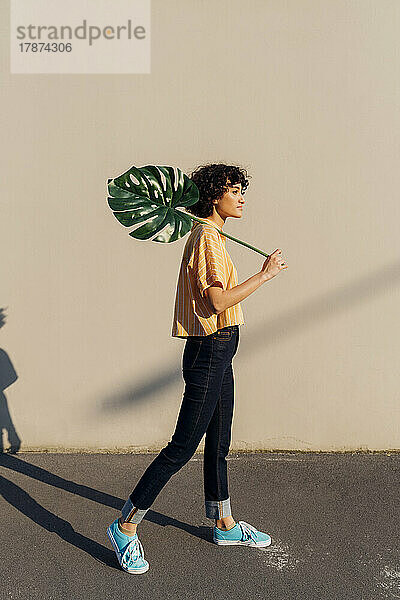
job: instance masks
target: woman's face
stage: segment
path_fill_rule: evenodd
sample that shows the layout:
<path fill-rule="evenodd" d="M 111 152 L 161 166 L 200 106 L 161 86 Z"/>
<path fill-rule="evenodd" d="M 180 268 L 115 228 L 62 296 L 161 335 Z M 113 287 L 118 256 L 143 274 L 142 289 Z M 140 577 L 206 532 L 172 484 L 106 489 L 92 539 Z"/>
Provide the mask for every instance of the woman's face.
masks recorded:
<path fill-rule="evenodd" d="M 233 184 L 228 180 L 227 183 L 228 190 L 224 194 L 217 202 L 215 206 L 220 216 L 225 220 L 226 217 L 230 217 L 241 218 L 244 204 L 244 198 L 241 189 L 241 183 Z"/>

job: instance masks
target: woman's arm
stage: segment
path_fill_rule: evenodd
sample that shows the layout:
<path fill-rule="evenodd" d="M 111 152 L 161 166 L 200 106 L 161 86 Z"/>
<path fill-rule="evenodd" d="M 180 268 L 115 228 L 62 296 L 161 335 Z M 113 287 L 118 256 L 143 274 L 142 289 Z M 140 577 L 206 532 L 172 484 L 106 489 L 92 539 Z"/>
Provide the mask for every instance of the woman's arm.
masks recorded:
<path fill-rule="evenodd" d="M 246 298 L 262 285 L 267 280 L 261 272 L 254 275 L 242 283 L 228 290 L 224 290 L 216 285 L 211 286 L 206 289 L 204 293 L 213 309 L 214 313 L 218 314 L 230 307 L 233 306 Z"/>
<path fill-rule="evenodd" d="M 286 263 L 282 261 L 281 250 L 277 249 L 266 259 L 260 272 L 257 273 L 242 283 L 229 290 L 224 290 L 216 285 L 213 285 L 207 288 L 204 293 L 213 309 L 214 313 L 218 314 L 240 302 L 246 298 L 262 285 L 262 284 L 276 276 L 282 270 L 288 268 Z"/>

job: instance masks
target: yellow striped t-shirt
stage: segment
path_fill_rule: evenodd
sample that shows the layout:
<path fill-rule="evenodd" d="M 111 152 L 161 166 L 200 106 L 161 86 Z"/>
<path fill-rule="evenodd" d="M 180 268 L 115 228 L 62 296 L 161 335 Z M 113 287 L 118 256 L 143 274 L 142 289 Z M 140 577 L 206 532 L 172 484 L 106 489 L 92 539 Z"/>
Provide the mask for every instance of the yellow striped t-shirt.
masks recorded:
<path fill-rule="evenodd" d="M 195 221 L 184 248 L 176 290 L 175 304 L 172 331 L 172 337 L 185 338 L 192 335 L 201 336 L 210 335 L 219 329 L 229 325 L 240 325 L 245 323 L 240 302 L 218 314 L 213 313 L 207 298 L 204 294 L 204 290 L 218 281 L 224 290 L 230 289 L 238 285 L 237 271 L 226 249 L 226 238 L 220 232 L 220 228 L 212 222 L 206 225 Z M 208 221 L 207 217 L 202 219 Z"/>

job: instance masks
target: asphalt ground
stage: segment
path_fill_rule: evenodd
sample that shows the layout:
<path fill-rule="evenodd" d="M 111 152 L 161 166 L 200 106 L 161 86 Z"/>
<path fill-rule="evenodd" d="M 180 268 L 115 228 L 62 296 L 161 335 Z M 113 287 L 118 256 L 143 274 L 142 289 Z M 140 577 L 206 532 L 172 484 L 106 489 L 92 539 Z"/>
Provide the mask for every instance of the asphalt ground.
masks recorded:
<path fill-rule="evenodd" d="M 273 543 L 265 549 L 237 546 L 218 546 L 212 542 L 212 521 L 205 516 L 203 492 L 203 454 L 197 453 L 163 488 L 138 528 L 138 533 L 151 568 L 144 574 L 132 575 L 122 571 L 106 534 L 106 528 L 119 514 L 122 506 L 154 454 L 58 454 L 21 452 L 0 455 L 1 527 L 0 593 L 2 599 L 106 599 L 137 598 L 141 600 L 194 599 L 348 600 L 372 600 L 400 598 L 399 489 L 400 455 L 396 453 L 231 453 L 228 457 L 229 489 L 233 516 L 236 521 L 243 520 L 270 534 Z"/>

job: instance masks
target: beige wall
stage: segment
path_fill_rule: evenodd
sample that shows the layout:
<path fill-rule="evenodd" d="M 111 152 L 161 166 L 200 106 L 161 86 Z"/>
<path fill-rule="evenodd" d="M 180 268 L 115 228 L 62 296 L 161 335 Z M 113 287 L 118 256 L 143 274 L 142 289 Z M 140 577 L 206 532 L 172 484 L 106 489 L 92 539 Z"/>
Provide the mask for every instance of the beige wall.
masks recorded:
<path fill-rule="evenodd" d="M 245 166 L 252 176 L 242 219 L 226 221 L 225 231 L 268 252 L 281 247 L 290 267 L 242 302 L 245 320 L 234 364 L 236 395 L 232 448 L 339 450 L 400 448 L 399 407 L 399 285 L 400 281 L 399 138 L 400 3 L 396 0 L 341 0 L 243 1 L 152 0 L 152 72 L 148 75 L 9 75 L 9 30 L 1 28 L 2 111 L 1 296 L 0 364 L 2 388 L 1 424 L 7 428 L 7 405 L 23 448 L 159 448 L 172 436 L 183 392 L 181 361 L 184 342 L 170 337 L 175 289 L 184 240 L 169 244 L 134 241 L 115 219 L 106 203 L 106 178 L 119 175 L 133 165 L 153 164 L 178 166 L 186 172 L 207 161 L 224 161 Z M 261 268 L 263 257 L 227 239 L 227 246 L 242 282 Z M 1 3 L 1 23 L 9 23 L 9 6 Z M 9 385 L 13 368 L 18 379 Z"/>

